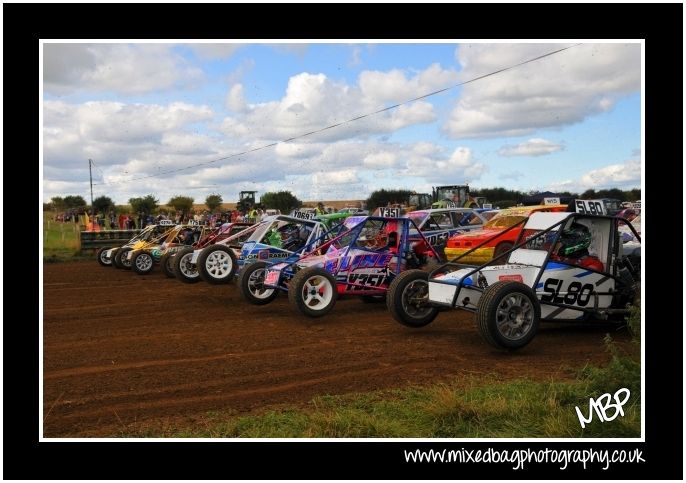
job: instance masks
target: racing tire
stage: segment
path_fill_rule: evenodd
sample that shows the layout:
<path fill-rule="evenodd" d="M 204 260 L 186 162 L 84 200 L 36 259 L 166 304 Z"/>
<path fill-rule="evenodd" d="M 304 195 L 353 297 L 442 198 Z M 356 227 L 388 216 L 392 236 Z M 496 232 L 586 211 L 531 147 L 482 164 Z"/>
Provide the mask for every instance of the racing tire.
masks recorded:
<path fill-rule="evenodd" d="M 238 266 L 235 254 L 231 248 L 223 245 L 212 245 L 202 250 L 198 258 L 197 267 L 201 278 L 208 283 L 217 285 L 222 284 L 226 284 L 231 282 Z"/>
<path fill-rule="evenodd" d="M 334 306 L 338 297 L 337 285 L 336 281 L 332 275 L 324 269 L 317 267 L 309 267 L 299 271 L 292 279 L 289 285 L 288 297 L 291 305 L 303 314 L 312 317 L 320 317 L 326 315 Z"/>
<path fill-rule="evenodd" d="M 118 248 L 113 248 L 111 253 L 110 255 L 110 259 L 112 263 L 111 266 L 115 268 L 120 268 L 117 264 L 116 256 L 117 254 L 121 249 L 120 247 L 116 247 Z"/>
<path fill-rule="evenodd" d="M 275 299 L 278 295 L 280 290 L 275 288 L 268 288 L 264 287 L 264 281 L 266 274 L 267 263 L 263 261 L 257 261 L 244 266 L 239 274 L 237 283 L 241 294 L 244 299 L 254 305 L 266 305 Z"/>
<path fill-rule="evenodd" d="M 413 328 L 424 327 L 433 321 L 439 313 L 439 308 L 430 306 L 428 288 L 428 273 L 423 270 L 409 270 L 399 274 L 390 285 L 386 298 L 387 307 L 395 320 L 401 324 Z"/>
<path fill-rule="evenodd" d="M 174 265 L 174 261 L 175 259 L 174 254 L 169 253 L 165 253 L 160 259 L 160 266 L 162 271 L 167 278 L 175 278 Z"/>
<path fill-rule="evenodd" d="M 540 304 L 533 290 L 529 287 L 519 282 L 511 281 L 500 281 L 490 285 L 484 292 L 477 303 L 476 317 L 479 333 L 486 342 L 499 349 L 519 349 L 531 342 L 537 333 L 540 325 Z"/>
<path fill-rule="evenodd" d="M 197 265 L 190 262 L 195 249 L 187 247 L 178 251 L 172 259 L 174 275 L 182 282 L 185 283 L 190 284 L 199 282 L 201 279 Z"/>
<path fill-rule="evenodd" d="M 96 258 L 99 264 L 106 267 L 112 266 L 112 258 L 107 258 L 106 256 L 106 252 L 112 248 L 109 247 L 104 247 L 99 249 L 96 253 Z"/>
<path fill-rule="evenodd" d="M 141 251 L 134 255 L 131 261 L 131 267 L 134 271 L 140 275 L 146 275 L 150 273 L 153 269 L 154 265 L 154 259 L 150 252 L 145 251 Z"/>
<path fill-rule="evenodd" d="M 126 264 L 128 263 L 130 269 L 130 262 L 126 262 L 126 254 L 133 249 L 128 247 L 124 248 L 118 250 L 114 258 L 114 264 L 117 268 L 122 269 L 127 268 Z"/>
<path fill-rule="evenodd" d="M 494 260 L 500 255 L 511 249 L 515 245 L 510 242 L 502 242 L 495 248 L 493 258 Z M 495 265 L 502 265 L 507 264 L 508 257 L 503 257 L 493 263 Z"/>

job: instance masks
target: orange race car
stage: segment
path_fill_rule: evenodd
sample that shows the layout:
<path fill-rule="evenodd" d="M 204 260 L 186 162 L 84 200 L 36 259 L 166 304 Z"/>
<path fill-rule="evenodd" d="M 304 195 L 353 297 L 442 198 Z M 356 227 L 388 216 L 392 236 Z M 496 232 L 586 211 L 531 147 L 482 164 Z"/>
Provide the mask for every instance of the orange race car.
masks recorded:
<path fill-rule="evenodd" d="M 534 212 L 559 212 L 567 210 L 567 205 L 537 205 L 535 206 L 524 206 L 514 207 L 502 210 L 489 221 L 485 223 L 481 229 L 458 234 L 448 239 L 445 250 L 446 259 L 451 260 L 462 255 L 483 243 L 483 245 L 459 259 L 460 263 L 481 265 L 502 254 L 513 247 L 524 224 L 510 230 L 504 231 L 527 218 Z M 501 237 L 496 235 L 502 232 Z"/>

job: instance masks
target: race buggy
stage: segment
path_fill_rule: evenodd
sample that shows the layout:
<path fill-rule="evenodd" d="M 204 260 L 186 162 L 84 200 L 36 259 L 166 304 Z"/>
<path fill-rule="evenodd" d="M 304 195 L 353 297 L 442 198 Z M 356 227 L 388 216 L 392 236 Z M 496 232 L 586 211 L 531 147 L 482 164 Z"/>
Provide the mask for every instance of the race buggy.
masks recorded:
<path fill-rule="evenodd" d="M 97 250 L 96 254 L 96 258 L 99 264 L 103 266 L 112 266 L 114 257 L 119 249 L 131 247 L 140 241 L 145 241 L 151 238 L 158 236 L 169 228 L 169 226 L 152 225 L 148 225 L 124 245 L 117 247 L 103 247 Z"/>
<path fill-rule="evenodd" d="M 418 254 L 411 248 L 410 231 L 414 229 L 422 242 L 426 240 L 411 219 L 373 216 L 356 216 L 345 220 L 346 230 L 317 247 L 316 244 L 303 255 L 294 260 L 271 264 L 260 262 L 254 263 L 243 269 L 238 282 L 243 297 L 252 303 L 260 305 L 267 303 L 275 298 L 280 290 L 288 291 L 289 299 L 292 305 L 303 314 L 313 317 L 323 316 L 333 308 L 339 295 L 362 295 L 368 301 L 384 296 L 391 282 L 408 268 L 421 268 L 440 260 L 438 253 L 432 247 L 426 252 Z"/>
<path fill-rule="evenodd" d="M 640 243 L 622 245 L 619 228 L 621 222 L 629 226 L 638 242 L 640 237 L 627 220 L 622 218 L 563 212 L 538 212 L 508 229 L 524 224 L 514 247 L 492 260 L 479 266 L 470 266 L 457 263 L 460 257 L 440 266 L 431 273 L 421 298 L 403 280 L 398 279 L 391 285 L 387 302 L 390 312 L 398 322 L 411 327 L 420 327 L 429 323 L 435 318 L 439 306 L 475 312 L 479 332 L 485 341 L 497 348 L 516 349 L 526 346 L 536 336 L 540 321 L 580 321 L 594 319 L 623 321 L 634 299 L 640 279 Z M 497 265 L 500 257 L 506 259 L 506 265 Z M 416 318 L 416 323 L 408 323 L 413 314 Z"/>
<path fill-rule="evenodd" d="M 184 247 L 180 249 L 175 253 L 171 254 L 170 264 L 173 269 L 172 277 L 175 276 L 181 281 L 185 283 L 195 283 L 201 280 L 200 278 L 197 266 L 192 260 L 195 252 L 199 253 L 204 248 L 221 242 L 226 246 L 235 250 L 240 250 L 241 245 L 249 236 L 252 231 L 248 229 L 257 225 L 245 222 L 234 222 L 232 223 L 224 223 L 191 247 Z"/>
<path fill-rule="evenodd" d="M 231 247 L 232 239 L 228 239 L 200 250 L 195 250 L 189 262 L 197 267 L 200 277 L 209 283 L 216 284 L 225 284 L 233 280 L 234 276 L 241 267 L 258 260 L 282 260 L 302 251 L 302 248 L 325 233 L 329 228 L 348 216 L 347 214 L 336 214 L 315 216 L 314 213 L 294 212 L 294 216 L 280 215 L 269 217 L 242 234 L 249 234 L 248 239 L 237 247 Z"/>
<path fill-rule="evenodd" d="M 189 247 L 197 243 L 204 235 L 208 229 L 203 225 L 195 223 L 181 224 L 175 226 L 166 232 L 160 237 L 155 240 L 146 243 L 140 246 L 134 246 L 126 255 L 125 269 L 127 265 L 140 275 L 144 275 L 149 273 L 153 270 L 155 263 L 160 263 L 166 276 L 170 277 L 174 277 L 171 255 L 181 248 Z"/>

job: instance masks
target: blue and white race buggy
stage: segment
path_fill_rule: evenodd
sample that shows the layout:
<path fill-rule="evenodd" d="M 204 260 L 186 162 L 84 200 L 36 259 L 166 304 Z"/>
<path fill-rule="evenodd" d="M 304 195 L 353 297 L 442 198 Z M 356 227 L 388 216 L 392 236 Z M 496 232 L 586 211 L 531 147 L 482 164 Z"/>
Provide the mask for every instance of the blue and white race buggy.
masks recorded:
<path fill-rule="evenodd" d="M 287 291 L 292 306 L 302 314 L 312 317 L 319 317 L 328 313 L 334 306 L 338 297 L 346 295 L 357 295 L 368 301 L 384 298 L 390 283 L 407 269 L 425 267 L 429 264 L 438 265 L 439 255 L 429 244 L 429 250 L 419 254 L 413 250 L 409 232 L 414 229 L 423 243 L 427 241 L 410 218 L 368 216 L 356 216 L 345 220 L 345 229 L 338 234 L 330 232 L 321 243 L 310 246 L 299 256 L 278 262 L 266 263 L 257 262 L 245 268 L 239 278 L 238 284 L 244 298 L 254 304 L 260 305 L 268 303 L 276 297 L 279 291 Z M 429 274 L 423 271 L 424 279 Z"/>
<path fill-rule="evenodd" d="M 640 280 L 640 236 L 626 219 L 609 216 L 597 216 L 565 212 L 532 214 L 527 220 L 515 246 L 501 255 L 507 259 L 506 265 L 497 265 L 500 261 L 494 260 L 477 267 L 457 263 L 459 257 L 437 268 L 429 276 L 428 291 L 421 294 L 411 290 L 399 277 L 390 287 L 387 302 L 390 311 L 398 322 L 413 327 L 425 326 L 434 319 L 440 307 L 455 308 L 475 312 L 479 332 L 486 341 L 497 348 L 516 349 L 526 346 L 536 336 L 540 321 L 578 321 L 592 318 L 604 320 L 617 318 L 623 320 L 634 300 Z M 629 226 L 638 243 L 622 244 L 619 229 L 621 222 Z"/>

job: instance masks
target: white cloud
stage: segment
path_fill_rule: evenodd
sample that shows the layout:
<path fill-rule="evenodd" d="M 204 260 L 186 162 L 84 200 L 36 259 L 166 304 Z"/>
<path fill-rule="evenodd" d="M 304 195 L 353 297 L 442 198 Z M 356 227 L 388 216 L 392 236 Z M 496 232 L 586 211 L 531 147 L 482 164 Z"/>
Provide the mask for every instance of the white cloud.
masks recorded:
<path fill-rule="evenodd" d="M 581 177 L 581 185 L 587 188 L 602 188 L 617 187 L 632 188 L 640 185 L 641 176 L 639 160 L 630 160 L 623 164 L 616 164 L 605 166 L 605 167 L 593 170 Z"/>
<path fill-rule="evenodd" d="M 421 177 L 430 182 L 447 183 L 461 184 L 471 182 L 481 177 L 488 169 L 486 165 L 473 161 L 471 149 L 464 147 L 458 147 L 447 157 L 442 149 L 429 149 L 428 143 L 419 143 L 414 149 L 409 151 L 405 169 L 401 170 L 402 175 Z"/>
<path fill-rule="evenodd" d="M 183 57 L 173 51 L 173 44 L 71 44 L 45 43 L 43 47 L 44 87 L 46 92 L 59 95 L 79 91 L 101 92 L 106 91 L 127 94 L 138 94 L 177 87 L 193 85 L 204 77 L 201 70 L 188 64 Z"/>
<path fill-rule="evenodd" d="M 551 154 L 562 150 L 564 146 L 560 144 L 540 138 L 533 138 L 516 145 L 506 145 L 500 148 L 498 152 L 499 155 L 507 157 L 518 156 L 539 156 Z"/>
<path fill-rule="evenodd" d="M 630 159 L 623 163 L 609 165 L 589 171 L 578 179 L 569 179 L 553 182 L 548 184 L 544 189 L 556 192 L 559 191 L 567 191 L 580 193 L 589 189 L 607 189 L 611 188 L 628 189 L 639 187 L 641 182 L 640 160 L 634 159 Z"/>
<path fill-rule="evenodd" d="M 392 168 L 395 164 L 397 158 L 396 154 L 388 151 L 383 151 L 379 152 L 371 153 L 363 158 L 363 165 L 368 168 L 373 169 L 377 169 Z"/>
<path fill-rule="evenodd" d="M 309 45 L 305 43 L 285 43 L 283 44 L 265 44 L 271 47 L 276 51 L 282 53 L 293 54 L 299 56 L 304 56 L 309 49 Z"/>
<path fill-rule="evenodd" d="M 315 185 L 343 184 L 356 183 L 360 181 L 355 171 L 350 169 L 345 170 L 317 173 L 312 176 L 312 180 Z"/>
<path fill-rule="evenodd" d="M 375 71 L 363 71 L 359 77 L 359 85 L 363 95 L 378 101 L 385 101 L 396 102 L 408 100 L 435 90 L 446 87 L 457 82 L 458 74 L 455 70 L 445 70 L 439 64 L 435 63 L 413 77 L 408 79 L 403 70 L 395 69 L 387 72 Z"/>
<path fill-rule="evenodd" d="M 453 138 L 470 138 L 494 136 L 514 136 L 525 135 L 538 129 L 563 126 L 579 122 L 594 114 L 610 110 L 619 98 L 640 91 L 640 44 L 585 44 L 464 86 L 459 100 L 443 129 Z M 468 80 L 562 47 L 561 44 L 477 44 L 459 46 L 455 54 L 463 68 L 459 75 L 461 80 Z"/>
<path fill-rule="evenodd" d="M 230 57 L 245 44 L 229 44 L 213 43 L 211 44 L 189 44 L 189 46 L 199 58 L 206 60 L 225 59 Z"/>
<path fill-rule="evenodd" d="M 376 110 L 382 105 L 381 100 L 367 95 L 357 87 L 334 81 L 323 74 L 300 73 L 290 78 L 284 96 L 278 100 L 264 103 L 252 104 L 247 100 L 246 108 L 235 116 L 224 120 L 219 129 L 228 136 L 240 136 L 250 132 L 251 138 L 272 141 L 286 139 L 321 129 Z M 437 118 L 430 102 L 420 101 L 349 123 L 343 124 L 335 128 L 316 133 L 312 138 L 318 142 L 331 142 L 354 137 L 367 137 L 377 134 L 389 133 L 413 125 L 431 122 Z M 423 77 L 421 72 L 416 78 Z"/>
<path fill-rule="evenodd" d="M 238 112 L 245 110 L 247 106 L 244 96 L 243 84 L 236 84 L 231 87 L 228 94 L 226 98 L 226 106 L 229 110 L 233 111 Z"/>

